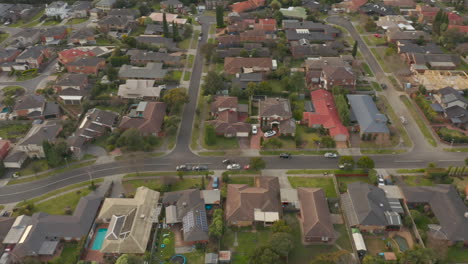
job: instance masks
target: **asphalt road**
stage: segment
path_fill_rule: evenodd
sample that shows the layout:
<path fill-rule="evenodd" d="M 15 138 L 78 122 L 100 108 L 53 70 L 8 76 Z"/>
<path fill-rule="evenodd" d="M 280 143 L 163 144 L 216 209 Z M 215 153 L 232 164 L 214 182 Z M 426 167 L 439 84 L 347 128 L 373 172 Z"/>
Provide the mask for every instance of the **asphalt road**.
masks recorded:
<path fill-rule="evenodd" d="M 202 75 L 203 59 L 198 50 L 194 63 L 189 91 L 190 102 L 185 106 L 182 117 L 182 122 L 174 150 L 166 156 L 150 158 L 136 161 L 121 161 L 81 168 L 59 174 L 37 181 L 16 185 L 4 186 L 0 188 L 0 204 L 4 204 L 17 202 L 32 198 L 62 187 L 96 178 L 101 178 L 117 174 L 148 171 L 173 171 L 177 165 L 183 164 L 194 165 L 200 164 L 207 165 L 210 170 L 221 170 L 226 169 L 221 160 L 228 158 L 242 165 L 248 164 L 250 157 L 203 157 L 193 154 L 189 149 L 191 134 L 200 82 Z M 440 166 L 462 166 L 467 153 L 457 153 L 420 150 L 414 148 L 411 152 L 397 155 L 369 155 L 374 159 L 377 168 L 418 168 L 425 167 L 430 162 L 435 162 Z M 283 160 L 276 156 L 264 157 L 268 169 L 337 169 L 337 159 L 328 159 L 321 156 L 295 156 L 289 160 Z M 214 21 L 214 17 L 201 17 L 203 36 L 199 47 L 206 43 L 209 29 L 209 23 Z M 381 78 L 387 79 L 375 60 L 369 59 L 368 63 L 376 74 L 382 75 Z M 362 51 L 366 45 L 360 43 Z M 357 36 L 358 41 L 363 41 Z"/>

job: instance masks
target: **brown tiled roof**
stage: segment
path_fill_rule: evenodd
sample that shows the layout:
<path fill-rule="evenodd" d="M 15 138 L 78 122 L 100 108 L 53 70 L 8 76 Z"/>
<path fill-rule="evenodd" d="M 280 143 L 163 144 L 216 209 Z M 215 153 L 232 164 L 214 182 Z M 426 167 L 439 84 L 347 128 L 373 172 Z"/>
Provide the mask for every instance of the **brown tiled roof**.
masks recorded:
<path fill-rule="evenodd" d="M 220 108 L 237 108 L 238 104 L 238 99 L 237 97 L 223 96 L 218 96 L 214 99 L 216 100 L 211 104 L 211 112 L 215 113 L 219 111 L 217 110 Z"/>
<path fill-rule="evenodd" d="M 305 188 L 301 187 L 297 188 L 299 201 L 300 201 L 301 205 L 300 209 L 301 213 L 301 221 L 303 233 L 304 237 L 327 237 L 331 239 L 335 237 L 335 233 L 333 227 L 328 206 L 323 189 L 319 188 Z"/>
<path fill-rule="evenodd" d="M 345 67 L 326 66 L 323 68 L 323 72 L 326 76 L 328 80 L 351 79 L 354 79 L 354 75 L 350 70 Z"/>
<path fill-rule="evenodd" d="M 270 58 L 252 58 L 232 57 L 227 57 L 226 59 L 225 57 L 224 68 L 225 72 L 229 74 L 233 74 L 240 73 L 243 67 L 244 68 L 266 68 L 271 69 L 272 67 L 272 59 Z"/>
<path fill-rule="evenodd" d="M 290 105 L 288 99 L 280 98 L 268 98 L 263 101 L 260 101 L 259 106 L 259 116 L 264 117 L 272 116 L 274 115 L 282 117 L 285 119 L 293 117 L 292 116 L 292 114 Z"/>
<path fill-rule="evenodd" d="M 162 102 L 147 102 L 147 105 L 143 113 L 142 117 L 133 118 L 127 116 L 123 117 L 121 123 L 119 127 L 123 129 L 135 128 L 139 130 L 143 134 L 153 134 L 161 132 L 161 129 L 165 114 L 166 110 L 166 104 Z"/>
<path fill-rule="evenodd" d="M 279 195 L 279 181 L 277 177 L 259 177 L 255 179 L 256 187 L 251 187 L 246 184 L 229 184 L 227 192 L 226 213 L 226 219 L 228 222 L 245 221 L 254 221 L 254 209 L 259 209 L 265 212 L 279 212 L 281 211 Z"/>

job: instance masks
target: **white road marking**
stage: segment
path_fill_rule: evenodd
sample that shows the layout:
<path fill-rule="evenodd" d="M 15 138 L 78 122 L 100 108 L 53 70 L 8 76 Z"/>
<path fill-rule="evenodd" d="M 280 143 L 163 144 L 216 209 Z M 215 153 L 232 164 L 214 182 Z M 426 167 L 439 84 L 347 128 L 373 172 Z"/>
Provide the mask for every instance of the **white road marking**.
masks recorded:
<path fill-rule="evenodd" d="M 396 160 L 393 162 L 403 162 L 407 163 L 416 162 L 423 162 L 423 160 Z"/>

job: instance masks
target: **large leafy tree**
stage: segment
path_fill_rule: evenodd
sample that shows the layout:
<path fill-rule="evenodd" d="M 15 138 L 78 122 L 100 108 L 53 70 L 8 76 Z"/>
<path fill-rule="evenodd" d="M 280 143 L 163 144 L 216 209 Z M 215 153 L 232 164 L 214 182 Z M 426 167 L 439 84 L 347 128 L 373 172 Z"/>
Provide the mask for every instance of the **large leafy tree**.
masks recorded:
<path fill-rule="evenodd" d="M 254 157 L 250 159 L 250 164 L 249 164 L 251 169 L 256 170 L 260 170 L 265 168 L 266 166 L 266 164 L 264 160 L 260 157 Z"/>
<path fill-rule="evenodd" d="M 214 95 L 218 92 L 223 89 L 224 85 L 223 77 L 215 72 L 211 71 L 207 73 L 207 75 L 204 80 L 203 89 L 203 94 L 206 95 Z"/>
<path fill-rule="evenodd" d="M 348 169 L 352 169 L 354 167 L 355 163 L 354 158 L 351 156 L 340 156 L 339 160 L 339 164 L 341 164 L 345 165 L 345 168 Z"/>
<path fill-rule="evenodd" d="M 164 37 L 167 37 L 165 38 L 169 37 L 169 28 L 166 16 L 166 13 L 163 13 L 163 33 Z"/>
<path fill-rule="evenodd" d="M 277 253 L 279 255 L 283 257 L 287 257 L 291 251 L 292 250 L 294 249 L 294 241 L 292 235 L 288 233 L 282 232 L 278 233 L 276 233 L 271 236 L 270 241 L 270 245 L 271 249 Z"/>
<path fill-rule="evenodd" d="M 400 264 L 411 264 L 415 263 L 422 264 L 430 263 L 435 257 L 433 250 L 429 248 L 425 248 L 417 247 L 416 248 L 409 250 L 407 250 L 398 256 Z"/>
<path fill-rule="evenodd" d="M 143 262 L 142 258 L 134 255 L 124 254 L 117 259 L 116 264 L 142 264 Z"/>
<path fill-rule="evenodd" d="M 271 248 L 263 246 L 264 247 L 257 247 L 250 259 L 250 264 L 256 264 L 275 263 L 282 263 L 280 256 L 271 249 Z"/>
<path fill-rule="evenodd" d="M 362 156 L 358 159 L 357 164 L 357 166 L 360 168 L 369 169 L 373 169 L 375 166 L 374 160 L 368 156 Z"/>
<path fill-rule="evenodd" d="M 271 228 L 274 233 L 278 233 L 282 232 L 287 233 L 291 233 L 292 231 L 291 227 L 287 225 L 285 221 L 283 220 L 279 220 L 274 222 Z"/>
<path fill-rule="evenodd" d="M 168 91 L 163 97 L 163 101 L 166 102 L 171 113 L 176 113 L 180 112 L 181 109 L 184 104 L 189 102 L 189 97 L 185 88 L 176 88 Z"/>
<path fill-rule="evenodd" d="M 224 26 L 223 8 L 221 5 L 217 5 L 216 8 L 216 19 L 217 27 L 219 28 L 223 28 Z"/>

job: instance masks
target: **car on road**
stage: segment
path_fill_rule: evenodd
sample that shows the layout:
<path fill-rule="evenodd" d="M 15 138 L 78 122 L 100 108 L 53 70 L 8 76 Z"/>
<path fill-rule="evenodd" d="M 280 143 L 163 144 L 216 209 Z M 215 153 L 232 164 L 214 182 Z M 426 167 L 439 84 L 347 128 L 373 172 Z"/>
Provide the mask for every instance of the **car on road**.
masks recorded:
<path fill-rule="evenodd" d="M 243 169 L 245 170 L 249 170 L 250 169 L 250 165 L 244 165 Z"/>
<path fill-rule="evenodd" d="M 285 159 L 291 159 L 292 157 L 290 153 L 281 153 L 279 156 L 280 158 Z"/>
<path fill-rule="evenodd" d="M 208 170 L 208 166 L 204 165 L 196 165 L 198 166 L 194 166 L 193 169 L 195 171 L 206 171 Z"/>
<path fill-rule="evenodd" d="M 228 159 L 226 159 L 221 162 L 224 164 L 231 164 L 231 161 Z"/>
<path fill-rule="evenodd" d="M 176 171 L 191 171 L 192 169 L 192 167 L 190 166 L 184 165 L 180 165 L 176 167 Z"/>
<path fill-rule="evenodd" d="M 385 181 L 382 175 L 378 175 L 378 185 L 380 186 L 384 186 L 385 184 L 386 186 Z"/>
<path fill-rule="evenodd" d="M 201 41 L 202 40 L 202 36 L 199 36 L 198 39 L 198 41 Z"/>
<path fill-rule="evenodd" d="M 339 169 L 344 169 L 348 168 L 349 169 L 350 168 L 352 164 L 346 163 L 340 163 L 338 166 Z"/>
<path fill-rule="evenodd" d="M 324 154 L 324 157 L 327 158 L 337 158 L 338 156 L 338 154 L 330 152 L 328 152 Z"/>
<path fill-rule="evenodd" d="M 253 125 L 252 128 L 252 134 L 255 135 L 258 133 L 258 129 L 256 125 Z"/>
<path fill-rule="evenodd" d="M 99 21 L 96 19 L 92 19 L 91 22 L 93 23 L 97 23 Z"/>
<path fill-rule="evenodd" d="M 234 163 L 235 164 L 231 164 L 227 165 L 227 170 L 240 170 L 241 168 L 240 164 Z"/>
<path fill-rule="evenodd" d="M 381 87 L 383 90 L 387 89 L 387 85 L 383 83 L 382 82 Z"/>
<path fill-rule="evenodd" d="M 276 135 L 276 131 L 272 130 L 265 132 L 264 135 L 265 138 L 271 137 L 275 135 Z"/>

